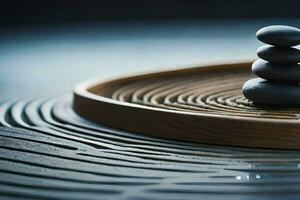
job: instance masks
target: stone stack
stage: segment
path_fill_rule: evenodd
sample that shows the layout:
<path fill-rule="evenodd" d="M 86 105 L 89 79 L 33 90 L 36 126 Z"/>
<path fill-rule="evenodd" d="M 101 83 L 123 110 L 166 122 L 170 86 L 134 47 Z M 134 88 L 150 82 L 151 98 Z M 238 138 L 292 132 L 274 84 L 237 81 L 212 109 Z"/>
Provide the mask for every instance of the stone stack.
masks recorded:
<path fill-rule="evenodd" d="M 267 44 L 258 48 L 257 53 L 259 59 L 254 62 L 252 66 L 252 72 L 260 78 L 255 78 L 247 81 L 244 85 L 242 90 L 245 97 L 257 105 L 276 107 L 300 107 L 300 65 L 298 64 L 300 61 L 300 50 L 292 47 L 300 44 L 300 29 L 288 26 L 269 26 L 261 29 L 256 33 L 257 38 L 261 41 Z"/>

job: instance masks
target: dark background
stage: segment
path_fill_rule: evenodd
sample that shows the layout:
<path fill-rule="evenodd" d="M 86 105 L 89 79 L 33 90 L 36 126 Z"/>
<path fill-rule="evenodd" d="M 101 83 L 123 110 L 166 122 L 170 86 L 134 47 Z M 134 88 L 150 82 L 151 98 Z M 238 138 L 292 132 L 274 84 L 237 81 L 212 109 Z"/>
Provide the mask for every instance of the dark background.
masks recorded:
<path fill-rule="evenodd" d="M 8 25 L 28 23 L 39 23 L 50 22 L 54 23 L 61 22 L 73 22 L 91 20 L 133 19 L 177 19 L 200 18 L 208 17 L 213 18 L 255 17 L 300 17 L 299 9 L 300 5 L 300 1 L 287 0 L 281 1 L 267 1 L 253 0 L 249 1 L 231 0 L 172 0 L 114 0 L 82 1 L 62 0 L 42 1 L 25 0 L 21 1 L 10 1 L 2 2 L 0 8 L 0 25 Z"/>
<path fill-rule="evenodd" d="M 202 1 L 184 0 L 118 0 L 96 1 L 88 0 L 80 1 L 70 0 L 34 1 L 30 0 L 16 1 L 1 1 L 0 8 L 0 199 L 65 199 L 178 199 L 203 199 L 207 200 L 226 199 L 253 199 L 276 200 L 298 199 L 300 191 L 299 151 L 277 151 L 257 149 L 235 149 L 231 147 L 191 145 L 145 137 L 135 133 L 127 133 L 105 127 L 92 125 L 72 112 L 72 90 L 77 83 L 96 78 L 100 81 L 109 80 L 126 75 L 194 66 L 201 66 L 214 63 L 253 62 L 256 58 L 256 49 L 262 45 L 255 37 L 256 31 L 265 26 L 279 24 L 300 27 L 300 1 L 282 0 L 265 1 L 209 0 Z M 54 114 L 60 112 L 64 120 Z M 89 131 L 82 124 L 87 123 Z"/>

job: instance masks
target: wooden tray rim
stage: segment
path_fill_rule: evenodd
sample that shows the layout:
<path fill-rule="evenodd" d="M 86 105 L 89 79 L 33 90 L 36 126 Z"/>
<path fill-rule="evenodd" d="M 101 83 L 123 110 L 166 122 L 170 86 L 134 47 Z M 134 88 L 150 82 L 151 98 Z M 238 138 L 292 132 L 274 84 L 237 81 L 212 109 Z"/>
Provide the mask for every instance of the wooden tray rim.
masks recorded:
<path fill-rule="evenodd" d="M 257 118 L 245 116 L 237 116 L 223 115 L 211 113 L 190 112 L 159 108 L 126 102 L 124 102 L 113 99 L 90 92 L 94 88 L 105 87 L 109 87 L 109 85 L 118 83 L 118 85 L 121 83 L 135 81 L 147 78 L 178 74 L 185 73 L 189 73 L 195 71 L 199 72 L 209 70 L 224 69 L 228 70 L 234 68 L 249 68 L 253 62 L 233 62 L 235 63 L 217 64 L 201 65 L 192 67 L 158 71 L 147 73 L 143 73 L 118 77 L 113 78 L 105 80 L 94 79 L 83 82 L 75 86 L 73 90 L 73 95 L 79 96 L 101 102 L 118 106 L 135 107 L 133 108 L 145 109 L 157 112 L 164 112 L 195 116 L 196 117 L 226 118 L 239 121 L 249 121 L 269 123 L 283 123 L 298 124 L 299 120 L 281 119 L 277 119 Z"/>

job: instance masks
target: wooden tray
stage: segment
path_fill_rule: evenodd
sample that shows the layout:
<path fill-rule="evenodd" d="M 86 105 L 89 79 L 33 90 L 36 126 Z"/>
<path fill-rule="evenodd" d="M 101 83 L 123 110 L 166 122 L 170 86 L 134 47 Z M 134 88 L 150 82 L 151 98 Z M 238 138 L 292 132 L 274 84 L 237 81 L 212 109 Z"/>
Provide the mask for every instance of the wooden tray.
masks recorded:
<path fill-rule="evenodd" d="M 253 76 L 250 70 L 251 63 L 236 63 L 232 64 L 205 66 L 133 76 L 104 82 L 98 80 L 86 82 L 75 86 L 73 105 L 75 111 L 80 115 L 90 120 L 110 127 L 157 137 L 186 141 L 211 144 L 224 145 L 269 148 L 300 149 L 300 134 L 299 109 L 279 109 L 257 108 L 241 94 L 241 86 L 245 81 Z"/>

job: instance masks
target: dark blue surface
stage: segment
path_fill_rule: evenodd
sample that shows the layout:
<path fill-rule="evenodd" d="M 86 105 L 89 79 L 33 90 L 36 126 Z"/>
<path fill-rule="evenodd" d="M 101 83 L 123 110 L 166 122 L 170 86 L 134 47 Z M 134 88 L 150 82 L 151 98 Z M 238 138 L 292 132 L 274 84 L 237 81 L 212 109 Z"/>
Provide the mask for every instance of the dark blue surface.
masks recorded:
<path fill-rule="evenodd" d="M 113 76 L 153 70 L 168 69 L 175 66 L 185 66 L 209 63 L 233 62 L 243 60 L 251 60 L 255 58 L 255 50 L 260 45 L 255 38 L 255 31 L 265 25 L 281 23 L 296 25 L 298 20 L 290 21 L 284 20 L 253 20 L 235 21 L 179 21 L 123 22 L 26 27 L 19 27 L 1 30 L 0 53 L 0 124 L 5 127 L 0 127 L 0 198 L 17 199 L 194 199 L 297 199 L 300 192 L 299 175 L 300 153 L 296 151 L 251 149 L 203 145 L 158 139 L 111 129 L 85 121 L 71 110 L 71 98 L 61 98 L 62 95 L 70 94 L 74 84 L 87 79 L 98 77 L 105 79 Z"/>

